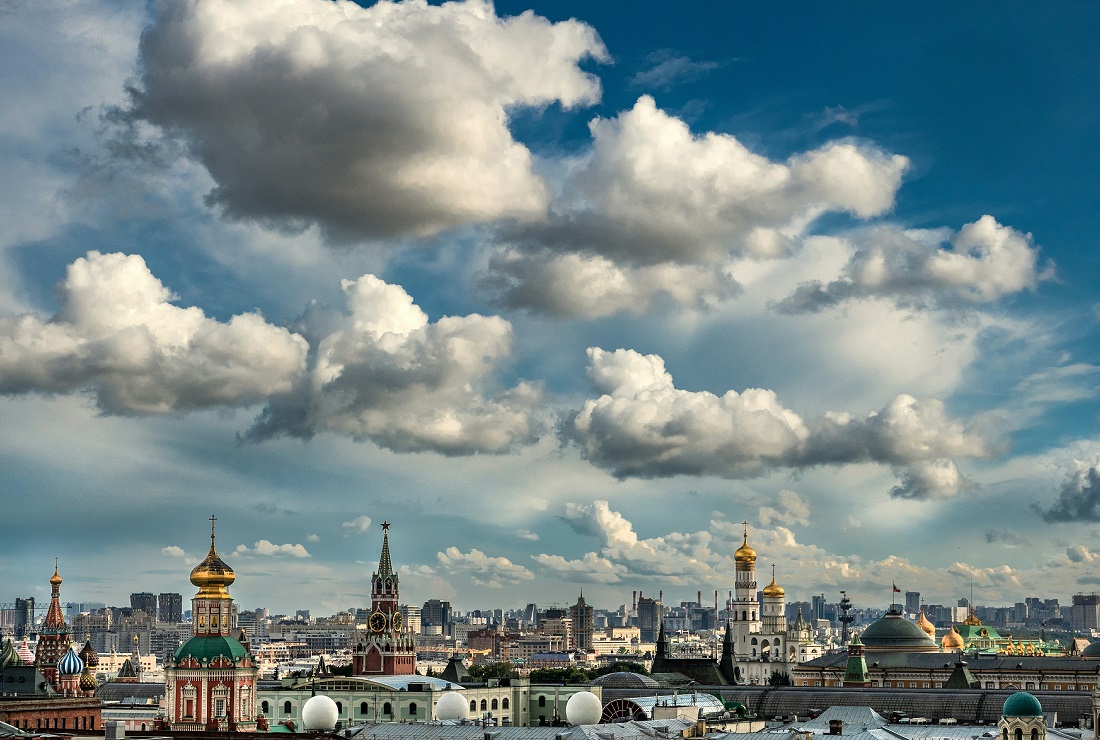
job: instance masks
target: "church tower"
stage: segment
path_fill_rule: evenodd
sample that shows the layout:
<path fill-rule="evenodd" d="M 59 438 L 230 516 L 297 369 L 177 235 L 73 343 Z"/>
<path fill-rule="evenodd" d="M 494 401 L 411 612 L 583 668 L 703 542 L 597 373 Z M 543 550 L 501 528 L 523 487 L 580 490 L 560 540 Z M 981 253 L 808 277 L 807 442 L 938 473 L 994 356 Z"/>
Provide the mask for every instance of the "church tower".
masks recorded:
<path fill-rule="evenodd" d="M 785 609 L 785 591 L 775 580 L 775 566 L 773 563 L 771 583 L 762 590 L 761 647 L 762 655 L 767 656 L 770 661 L 781 662 L 786 661 L 785 646 L 787 627 Z"/>
<path fill-rule="evenodd" d="M 747 522 L 744 522 L 743 544 L 735 551 L 735 588 L 734 597 L 731 603 L 731 621 L 734 652 L 738 659 L 759 659 L 759 649 L 758 640 L 751 640 L 760 633 L 759 604 L 757 597 L 756 565 L 757 553 L 747 542 Z M 750 640 L 758 644 L 750 644 Z"/>
<path fill-rule="evenodd" d="M 39 631 L 39 637 L 35 654 L 35 664 L 54 689 L 60 691 L 60 677 L 58 665 L 70 646 L 71 638 L 69 629 L 64 619 L 59 598 L 60 586 L 62 582 L 55 561 L 55 572 L 50 579 L 51 589 L 51 601 L 44 621 Z"/>
<path fill-rule="evenodd" d="M 166 685 L 165 694 L 167 726 L 174 731 L 223 731 L 251 732 L 257 729 L 256 702 L 257 663 L 247 649 L 230 634 L 232 603 L 227 587 L 235 581 L 235 573 L 218 555 L 215 548 L 214 517 L 211 517 L 211 546 L 206 558 L 191 571 L 190 581 L 199 589 L 192 601 L 192 636 L 165 664 Z"/>
<path fill-rule="evenodd" d="M 387 531 L 391 525 L 388 521 L 382 523 L 383 543 L 377 571 L 372 576 L 372 606 L 367 626 L 368 634 L 358 642 L 353 655 L 353 674 L 366 676 L 373 675 L 411 675 L 416 673 L 415 662 L 416 655 L 415 644 L 411 635 L 405 628 L 402 614 L 399 610 L 399 577 L 393 570 Z"/>

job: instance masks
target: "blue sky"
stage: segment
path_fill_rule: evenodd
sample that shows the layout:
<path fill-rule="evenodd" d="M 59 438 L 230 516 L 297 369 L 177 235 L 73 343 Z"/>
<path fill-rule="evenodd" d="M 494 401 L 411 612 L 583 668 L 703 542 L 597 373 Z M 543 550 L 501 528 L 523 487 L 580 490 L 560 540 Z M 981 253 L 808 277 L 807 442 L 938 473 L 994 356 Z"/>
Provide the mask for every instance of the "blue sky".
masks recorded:
<path fill-rule="evenodd" d="M 0 469 L 11 534 L 0 545 L 7 597 L 42 595 L 59 556 L 66 599 L 124 603 L 130 591 L 192 591 L 185 576 L 205 548 L 206 517 L 219 515 L 219 548 L 240 574 L 233 592 L 242 606 L 330 612 L 364 603 L 386 518 L 409 602 L 448 597 L 459 608 L 571 602 L 583 587 L 590 603 L 617 608 L 637 589 L 676 602 L 730 588 L 742 521 L 792 599 L 845 589 L 868 607 L 887 603 L 891 581 L 945 604 L 973 591 L 982 604 L 1094 591 L 1100 542 L 1096 259 L 1100 46 L 1089 32 L 1099 11 L 1083 4 L 932 4 L 910 9 L 873 4 L 634 4 L 628 17 L 611 3 L 337 5 L 319 0 L 220 2 L 14 4 L 0 27 L 3 109 L 0 127 Z"/>

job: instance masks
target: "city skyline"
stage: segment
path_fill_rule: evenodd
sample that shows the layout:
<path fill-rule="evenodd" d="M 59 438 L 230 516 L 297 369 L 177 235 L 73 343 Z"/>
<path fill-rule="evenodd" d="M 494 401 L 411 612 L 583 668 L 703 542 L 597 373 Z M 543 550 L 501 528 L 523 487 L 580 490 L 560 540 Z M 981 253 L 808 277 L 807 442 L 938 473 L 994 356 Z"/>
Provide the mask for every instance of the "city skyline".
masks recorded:
<path fill-rule="evenodd" d="M 1099 252 L 1100 151 L 1093 138 L 1100 111 L 1099 7 L 1003 4 L 995 15 L 942 2 L 919 8 L 636 3 L 632 10 L 560 0 L 357 5 L 316 0 L 200 0 L 174 3 L 12 3 L 0 31 L 4 110 L 0 131 L 0 477 L 9 526 L 0 546 L 7 599 L 46 595 L 55 556 L 71 600 L 117 602 L 135 591 L 188 593 L 186 575 L 206 551 L 204 520 L 217 513 L 219 553 L 238 571 L 237 603 L 333 612 L 368 599 L 385 519 L 404 596 L 475 605 L 500 601 L 621 603 L 635 590 L 692 596 L 733 589 L 733 557 L 747 523 L 762 575 L 773 564 L 786 593 L 880 603 L 895 584 L 947 605 L 972 592 L 981 604 L 1094 592 L 1100 583 Z"/>

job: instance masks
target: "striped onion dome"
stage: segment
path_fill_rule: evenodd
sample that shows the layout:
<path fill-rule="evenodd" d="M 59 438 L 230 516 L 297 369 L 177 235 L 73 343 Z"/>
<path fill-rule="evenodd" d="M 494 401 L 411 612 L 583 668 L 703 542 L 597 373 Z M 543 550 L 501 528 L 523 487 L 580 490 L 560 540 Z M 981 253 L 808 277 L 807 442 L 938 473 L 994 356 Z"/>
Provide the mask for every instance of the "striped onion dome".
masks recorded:
<path fill-rule="evenodd" d="M 26 637 L 25 636 L 17 652 L 23 663 L 29 665 L 34 664 L 35 660 L 35 654 L 28 646 Z"/>
<path fill-rule="evenodd" d="M 0 650 L 0 668 L 4 668 L 19 665 L 23 662 L 20 656 L 14 647 L 9 637 Z"/>
<path fill-rule="evenodd" d="M 77 653 L 75 649 L 70 645 L 69 649 L 59 662 L 57 668 L 60 675 L 80 675 L 84 669 L 84 662 Z"/>

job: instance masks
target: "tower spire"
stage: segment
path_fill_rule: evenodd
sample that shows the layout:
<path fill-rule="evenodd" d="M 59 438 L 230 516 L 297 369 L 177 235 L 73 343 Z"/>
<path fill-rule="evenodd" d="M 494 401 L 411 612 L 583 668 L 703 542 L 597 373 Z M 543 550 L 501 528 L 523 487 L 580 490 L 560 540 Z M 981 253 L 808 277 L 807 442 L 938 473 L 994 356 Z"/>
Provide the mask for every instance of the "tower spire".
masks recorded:
<path fill-rule="evenodd" d="M 383 530 L 383 542 L 381 554 L 379 562 L 379 568 L 378 575 L 384 577 L 393 577 L 393 572 L 388 539 L 388 529 L 390 525 L 389 521 L 384 521 L 381 526 Z"/>

